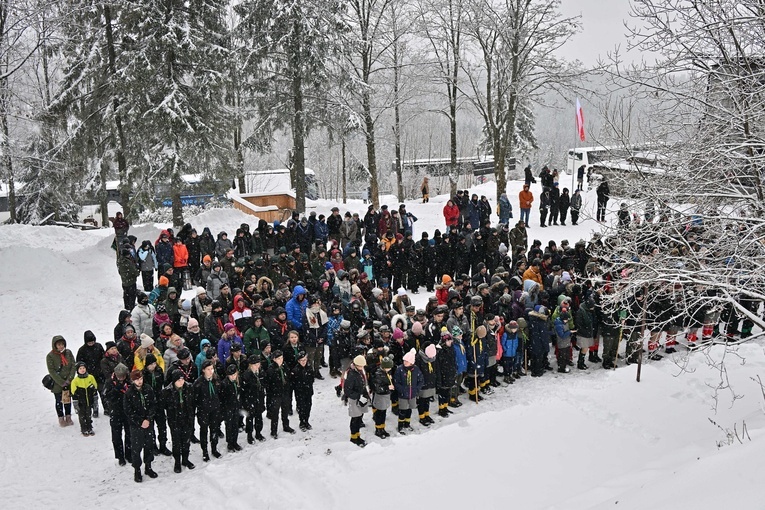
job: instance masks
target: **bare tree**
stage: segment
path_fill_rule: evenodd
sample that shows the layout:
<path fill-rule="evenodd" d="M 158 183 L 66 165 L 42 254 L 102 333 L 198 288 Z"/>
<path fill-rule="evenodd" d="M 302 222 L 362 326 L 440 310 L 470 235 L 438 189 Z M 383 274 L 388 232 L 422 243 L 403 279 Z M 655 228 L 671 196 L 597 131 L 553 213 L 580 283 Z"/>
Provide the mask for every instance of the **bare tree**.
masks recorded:
<path fill-rule="evenodd" d="M 639 50 L 657 55 L 656 60 L 625 66 L 617 54 L 611 56 L 609 72 L 615 86 L 626 91 L 647 113 L 637 123 L 626 126 L 622 119 L 631 118 L 631 106 L 614 108 L 608 127 L 623 138 L 624 164 L 604 164 L 601 170 L 613 194 L 623 197 L 621 222 L 605 240 L 597 243 L 602 269 L 616 282 L 602 304 L 608 313 L 623 309 L 625 320 L 638 320 L 636 309 L 623 306 L 637 294 L 645 293 L 649 300 L 648 329 L 653 330 L 649 350 L 655 348 L 662 330 L 668 333 L 668 342 L 730 343 L 762 336 L 765 323 L 760 309 L 765 297 L 765 208 L 763 204 L 763 169 L 765 165 L 765 141 L 762 128 L 765 114 L 765 7 L 761 1 L 708 0 L 692 2 L 677 0 L 639 0 L 633 3 L 633 15 L 642 23 L 632 31 L 632 44 Z M 674 336 L 686 329 L 685 339 Z M 636 147 L 636 137 L 645 142 Z M 696 331 L 706 323 L 706 331 Z"/>
<path fill-rule="evenodd" d="M 469 9 L 466 30 L 475 49 L 473 58 L 461 60 L 470 84 L 470 100 L 484 119 L 487 142 L 493 155 L 497 188 L 497 200 L 506 190 L 506 160 L 514 155 L 517 147 L 524 143 L 535 145 L 533 138 L 533 120 L 530 107 L 541 99 L 546 91 L 553 90 L 564 93 L 578 75 L 578 65 L 567 62 L 557 57 L 554 53 L 573 36 L 580 27 L 579 17 L 563 17 L 559 11 L 560 0 L 478 0 Z"/>

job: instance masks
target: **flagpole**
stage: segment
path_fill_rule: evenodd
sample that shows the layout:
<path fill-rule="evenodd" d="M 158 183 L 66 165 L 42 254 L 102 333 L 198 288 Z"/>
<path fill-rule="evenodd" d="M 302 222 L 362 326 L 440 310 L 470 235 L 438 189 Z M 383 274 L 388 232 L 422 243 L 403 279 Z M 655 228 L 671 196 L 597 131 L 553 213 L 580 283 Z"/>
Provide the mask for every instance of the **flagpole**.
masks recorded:
<path fill-rule="evenodd" d="M 572 187 L 571 191 L 570 196 L 573 196 L 575 192 L 575 179 L 577 170 L 576 165 L 576 150 L 578 143 L 579 134 L 578 125 L 578 112 L 576 108 L 576 102 L 575 104 L 575 140 L 572 157 Z"/>

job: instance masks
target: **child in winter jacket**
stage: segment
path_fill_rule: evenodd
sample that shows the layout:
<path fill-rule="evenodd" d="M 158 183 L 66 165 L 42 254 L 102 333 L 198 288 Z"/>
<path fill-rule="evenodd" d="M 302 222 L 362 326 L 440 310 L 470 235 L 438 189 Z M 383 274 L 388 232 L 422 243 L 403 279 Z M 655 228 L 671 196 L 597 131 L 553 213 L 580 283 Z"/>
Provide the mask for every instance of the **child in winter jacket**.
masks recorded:
<path fill-rule="evenodd" d="M 97 383 L 93 375 L 88 373 L 86 364 L 81 361 L 75 364 L 76 376 L 72 380 L 70 387 L 71 394 L 75 404 L 75 408 L 78 415 L 82 435 L 87 437 L 94 435 L 91 416 L 92 406 L 97 394 Z"/>
<path fill-rule="evenodd" d="M 555 320 L 554 323 L 557 340 L 557 353 L 558 372 L 562 373 L 566 373 L 570 372 L 568 365 L 571 358 L 571 332 L 568 322 L 570 318 L 569 312 L 566 311 L 561 313 Z"/>
<path fill-rule="evenodd" d="M 398 432 L 403 434 L 404 432 L 413 430 L 410 424 L 411 420 L 412 409 L 417 405 L 416 399 L 425 382 L 421 370 L 415 365 L 416 359 L 416 353 L 415 349 L 411 349 L 408 353 L 403 356 L 403 361 L 402 365 L 398 366 L 394 375 L 394 386 L 398 396 L 398 405 L 399 409 L 398 413 Z"/>
<path fill-rule="evenodd" d="M 516 358 L 519 353 L 518 349 L 519 343 L 519 329 L 517 321 L 511 321 L 506 324 L 501 340 L 502 352 L 502 362 L 504 373 L 504 382 L 508 384 L 512 384 L 517 373 L 516 366 Z"/>

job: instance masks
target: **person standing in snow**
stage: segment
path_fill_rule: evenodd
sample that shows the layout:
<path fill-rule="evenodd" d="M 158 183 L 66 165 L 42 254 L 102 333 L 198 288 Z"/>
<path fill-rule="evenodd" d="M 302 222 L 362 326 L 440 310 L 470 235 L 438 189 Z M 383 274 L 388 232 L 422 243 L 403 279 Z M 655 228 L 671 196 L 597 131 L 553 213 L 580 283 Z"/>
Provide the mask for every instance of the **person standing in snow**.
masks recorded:
<path fill-rule="evenodd" d="M 357 355 L 353 360 L 351 365 L 345 374 L 345 378 L 343 386 L 343 400 L 347 405 L 350 418 L 350 441 L 358 446 L 362 447 L 366 446 L 366 442 L 360 437 L 360 430 L 362 423 L 364 414 L 368 411 L 369 395 L 367 387 L 367 382 L 365 370 L 366 364 L 366 360 L 363 355 Z"/>
<path fill-rule="evenodd" d="M 574 194 L 571 198 L 570 202 L 571 216 L 571 221 L 572 225 L 578 225 L 579 216 L 582 205 L 582 199 L 581 195 L 580 190 L 577 189 Z"/>
<path fill-rule="evenodd" d="M 95 434 L 92 427 L 92 407 L 96 399 L 98 392 L 98 385 L 93 375 L 89 373 L 85 362 L 81 361 L 75 364 L 76 377 L 73 378 L 70 387 L 70 391 L 77 410 L 82 435 L 87 437 Z"/>
<path fill-rule="evenodd" d="M 562 192 L 558 200 L 558 207 L 560 222 L 561 226 L 565 226 L 568 212 L 571 202 L 568 188 L 563 188 Z"/>
<path fill-rule="evenodd" d="M 498 202 L 497 211 L 499 218 L 499 223 L 503 225 L 508 225 L 509 221 L 513 216 L 512 211 L 512 206 L 506 193 L 502 193 Z"/>
<path fill-rule="evenodd" d="M 241 407 L 240 402 L 240 396 L 241 388 L 239 380 L 239 373 L 237 364 L 231 363 L 226 368 L 226 376 L 220 384 L 220 399 L 222 414 L 225 425 L 225 435 L 228 451 L 231 452 L 241 451 L 242 447 L 238 443 L 240 411 Z"/>
<path fill-rule="evenodd" d="M 52 348 L 46 357 L 46 363 L 48 374 L 51 378 L 53 383 L 49 390 L 54 393 L 55 401 L 55 407 L 60 426 L 63 427 L 73 425 L 71 417 L 71 392 L 70 385 L 72 380 L 75 376 L 75 360 L 71 351 L 66 348 L 66 340 L 60 335 L 55 335 L 52 340 Z"/>
<path fill-rule="evenodd" d="M 524 222 L 525 225 L 529 225 L 529 221 L 530 211 L 534 200 L 534 196 L 530 190 L 530 186 L 528 182 L 523 186 L 523 190 L 519 194 L 519 202 L 521 211 L 520 220 Z"/>
<path fill-rule="evenodd" d="M 132 459 L 130 436 L 130 425 L 125 414 L 124 403 L 124 396 L 131 385 L 128 377 L 129 371 L 128 367 L 122 363 L 118 363 L 114 368 L 113 374 L 105 383 L 105 387 L 104 392 L 106 401 L 109 402 L 111 438 L 115 456 L 120 466 L 126 465 L 127 461 Z"/>
<path fill-rule="evenodd" d="M 141 467 L 142 463 L 141 454 L 143 452 L 144 473 L 151 478 L 157 478 L 157 473 L 152 470 L 151 465 L 154 458 L 153 453 L 154 444 L 152 424 L 156 407 L 156 401 L 154 393 L 151 388 L 144 384 L 143 373 L 139 370 L 133 370 L 130 375 L 132 383 L 124 397 L 124 409 L 126 417 L 130 425 L 130 433 L 132 460 L 132 464 L 134 468 L 134 480 L 138 483 L 142 482 Z"/>
<path fill-rule="evenodd" d="M 424 176 L 421 186 L 422 202 L 422 203 L 426 203 L 429 202 L 429 197 L 430 193 L 429 188 L 429 178 L 426 176 Z"/>
<path fill-rule="evenodd" d="M 85 363 L 87 369 L 87 373 L 92 375 L 97 383 L 98 391 L 91 400 L 92 413 L 93 417 L 98 417 L 99 411 L 98 399 L 99 395 L 103 396 L 103 386 L 104 380 L 101 374 L 100 367 L 101 361 L 104 356 L 104 349 L 102 345 L 96 342 L 96 338 L 92 331 L 88 330 L 84 334 L 84 345 L 78 351 L 76 361 Z"/>
<path fill-rule="evenodd" d="M 610 197 L 610 191 L 609 186 L 607 180 L 604 179 L 598 186 L 596 190 L 597 200 L 597 211 L 596 220 L 600 222 L 604 222 L 606 213 L 607 203 Z"/>
<path fill-rule="evenodd" d="M 208 434 L 211 445 L 212 455 L 217 458 L 221 456 L 217 449 L 218 441 L 217 431 L 220 427 L 221 415 L 221 406 L 219 394 L 220 390 L 218 382 L 213 376 L 216 368 L 214 360 L 208 358 L 202 364 L 202 373 L 193 385 L 193 400 L 195 412 L 200 431 L 199 439 L 203 457 L 203 461 L 208 462 L 210 458 L 208 451 Z M 214 351 L 210 350 L 215 356 Z"/>
<path fill-rule="evenodd" d="M 191 385 L 186 381 L 182 371 L 178 369 L 174 369 L 170 372 L 169 383 L 162 391 L 162 398 L 167 414 L 167 420 L 170 430 L 172 441 L 172 453 L 175 461 L 174 468 L 174 473 L 181 473 L 181 466 L 194 470 L 195 465 L 189 461 L 190 444 L 194 426 L 194 405 Z"/>
<path fill-rule="evenodd" d="M 289 414 L 291 403 L 291 389 L 286 369 L 283 365 L 285 359 L 281 350 L 275 350 L 271 356 L 272 363 L 266 372 L 265 383 L 267 390 L 267 416 L 271 423 L 271 436 L 275 439 L 279 438 L 277 434 L 279 418 L 281 415 L 283 431 L 292 434 L 296 431 L 289 426 Z"/>

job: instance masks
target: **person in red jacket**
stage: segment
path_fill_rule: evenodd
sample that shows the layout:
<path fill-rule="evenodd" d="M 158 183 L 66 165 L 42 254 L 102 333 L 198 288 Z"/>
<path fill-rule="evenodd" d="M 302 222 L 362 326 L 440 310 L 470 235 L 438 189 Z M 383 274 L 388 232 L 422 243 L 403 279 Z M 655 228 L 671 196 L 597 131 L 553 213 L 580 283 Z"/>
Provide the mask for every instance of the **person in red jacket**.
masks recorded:
<path fill-rule="evenodd" d="M 449 297 L 449 291 L 452 286 L 452 279 L 450 275 L 444 274 L 442 277 L 441 285 L 437 285 L 435 295 L 438 301 L 438 305 L 446 305 L 448 301 Z"/>
<path fill-rule="evenodd" d="M 455 205 L 453 201 L 449 200 L 443 209 L 443 213 L 445 220 L 447 230 L 452 226 L 458 226 L 459 216 L 460 214 L 459 207 Z"/>
<path fill-rule="evenodd" d="M 174 286 L 181 289 L 183 286 L 183 274 L 188 265 L 189 254 L 186 246 L 185 246 L 180 238 L 176 238 L 173 247 L 173 264 Z"/>

